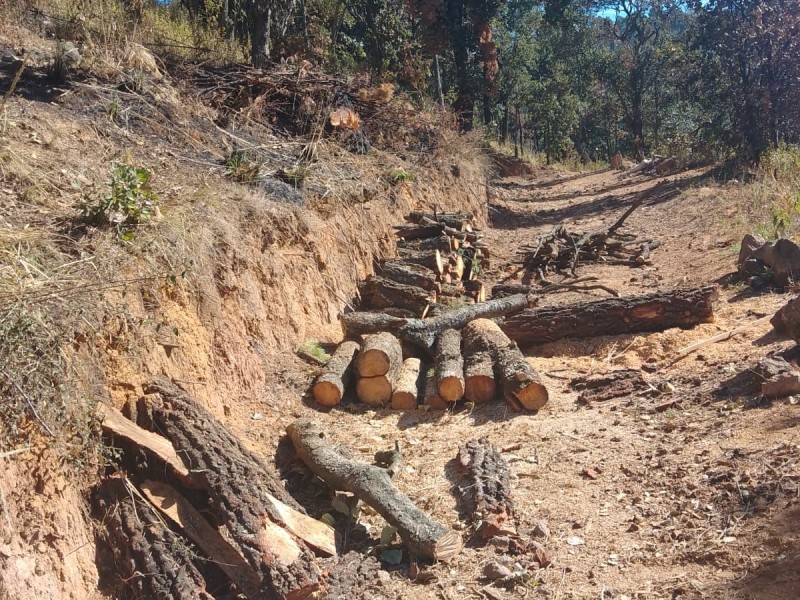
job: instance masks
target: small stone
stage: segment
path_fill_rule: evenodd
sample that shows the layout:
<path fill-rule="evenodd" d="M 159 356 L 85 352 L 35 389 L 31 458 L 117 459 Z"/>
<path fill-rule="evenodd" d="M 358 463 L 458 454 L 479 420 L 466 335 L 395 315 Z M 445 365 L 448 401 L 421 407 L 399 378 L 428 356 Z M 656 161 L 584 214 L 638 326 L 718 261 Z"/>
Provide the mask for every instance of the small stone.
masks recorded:
<path fill-rule="evenodd" d="M 483 576 L 492 581 L 511 576 L 512 574 L 511 570 L 507 567 L 497 562 L 488 562 L 483 569 Z"/>
<path fill-rule="evenodd" d="M 580 537 L 578 536 L 569 536 L 566 540 L 567 544 L 573 546 L 581 545 L 585 544 L 584 540 Z"/>
<path fill-rule="evenodd" d="M 543 538 L 549 538 L 551 534 L 547 520 L 541 519 L 534 522 L 534 526 L 531 533 L 532 537 Z"/>
<path fill-rule="evenodd" d="M 506 536 L 496 536 L 498 537 L 493 537 L 488 541 L 491 545 L 505 551 L 507 551 L 509 547 L 510 542 L 510 538 Z"/>

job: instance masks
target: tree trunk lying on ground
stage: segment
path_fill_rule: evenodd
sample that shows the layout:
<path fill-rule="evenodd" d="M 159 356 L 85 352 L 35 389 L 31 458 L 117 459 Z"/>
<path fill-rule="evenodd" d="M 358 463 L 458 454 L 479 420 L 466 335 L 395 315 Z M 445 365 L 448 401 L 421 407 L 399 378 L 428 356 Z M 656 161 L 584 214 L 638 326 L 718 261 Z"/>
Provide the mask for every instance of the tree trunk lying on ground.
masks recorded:
<path fill-rule="evenodd" d="M 446 329 L 460 329 L 474 319 L 496 317 L 516 313 L 528 307 L 536 300 L 523 295 L 515 295 L 456 309 L 431 319 L 403 319 L 380 313 L 366 312 L 355 312 L 344 315 L 342 325 L 345 338 L 385 331 L 390 331 L 402 340 L 416 345 L 430 352 L 438 335 Z"/>
<path fill-rule="evenodd" d="M 440 223 L 460 231 L 471 230 L 474 220 L 474 214 L 467 212 L 431 213 L 427 213 L 420 211 L 415 211 L 408 214 L 405 218 L 407 222 L 417 224 L 425 222 L 433 222 Z"/>
<path fill-rule="evenodd" d="M 496 365 L 504 398 L 514 410 L 539 410 L 546 404 L 549 398 L 548 391 L 535 369 L 527 362 L 516 344 L 509 339 L 496 323 L 487 319 L 478 319 L 469 323 L 463 330 L 465 345 L 473 351 L 486 351 L 492 356 Z"/>
<path fill-rule="evenodd" d="M 439 223 L 431 222 L 428 224 L 424 223 L 420 224 L 415 224 L 394 226 L 395 234 L 398 237 L 405 240 L 411 240 L 424 238 L 437 237 L 443 234 L 445 225 Z"/>
<path fill-rule="evenodd" d="M 701 288 L 677 290 L 623 298 L 614 298 L 579 304 L 528 309 L 505 319 L 502 328 L 509 338 L 522 345 L 531 345 L 549 342 L 564 338 L 582 338 L 665 330 L 674 327 L 689 328 L 700 323 L 713 322 L 713 301 L 718 297 L 718 286 L 712 285 Z"/>
<path fill-rule="evenodd" d="M 391 399 L 391 408 L 397 410 L 408 410 L 417 408 L 421 384 L 421 363 L 420 359 L 414 357 L 405 359 L 395 384 Z"/>
<path fill-rule="evenodd" d="M 438 250 L 432 251 L 420 251 L 398 248 L 398 257 L 397 261 L 403 263 L 420 265 L 426 267 L 439 274 L 444 273 L 445 263 L 442 254 Z"/>
<path fill-rule="evenodd" d="M 96 512 L 105 529 L 105 536 L 113 557 L 116 580 L 123 582 L 131 589 L 133 597 L 140 598 L 187 600 L 213 600 L 213 596 L 207 592 L 204 578 L 192 562 L 183 541 L 165 525 L 150 505 L 139 498 L 130 482 L 114 476 L 100 484 L 93 494 L 93 503 Z"/>
<path fill-rule="evenodd" d="M 362 301 L 362 307 L 369 309 L 381 309 L 391 307 L 409 310 L 418 315 L 422 315 L 429 305 L 436 301 L 436 293 L 427 291 L 418 287 L 404 284 L 377 276 L 371 276 L 370 278 L 362 282 L 358 286 Z"/>
<path fill-rule="evenodd" d="M 402 348 L 398 339 L 388 331 L 383 331 L 365 337 L 361 351 L 356 361 L 356 369 L 360 377 L 373 377 L 386 374 L 398 368 L 402 362 Z"/>
<path fill-rule="evenodd" d="M 437 250 L 442 253 L 448 253 L 457 248 L 457 246 L 454 247 L 452 239 L 445 235 L 441 235 L 433 238 L 416 239 L 412 240 L 399 240 L 397 246 L 403 249 L 420 252 L 425 251 L 433 251 Z"/>
<path fill-rule="evenodd" d="M 300 419 L 287 426 L 287 432 L 301 460 L 331 488 L 352 493 L 375 510 L 391 525 L 395 527 L 410 553 L 421 558 L 446 561 L 459 553 L 463 547 L 460 535 L 432 519 L 417 507 L 393 485 L 390 474 L 385 469 L 346 458 L 329 443 L 321 426 L 308 419 Z"/>
<path fill-rule="evenodd" d="M 409 264 L 396 261 L 387 261 L 381 265 L 379 275 L 384 278 L 402 284 L 419 287 L 429 292 L 433 291 L 440 292 L 440 284 L 436 279 L 436 273 L 432 270 L 421 265 Z"/>
<path fill-rule="evenodd" d="M 352 378 L 352 363 L 354 358 L 359 350 L 359 343 L 352 341 L 344 341 L 336 350 L 331 358 L 325 366 L 322 372 L 317 378 L 312 388 L 312 393 L 316 401 L 323 406 L 332 407 L 339 404 Z"/>
<path fill-rule="evenodd" d="M 181 458 L 203 482 L 209 496 L 210 508 L 220 522 L 226 525 L 229 539 L 261 582 L 261 593 L 267 598 L 307 598 L 322 588 L 321 576 L 306 542 L 284 527 L 285 520 L 272 498 L 295 510 L 300 508 L 262 462 L 207 412 L 180 390 L 168 382 L 160 380 L 151 384 L 146 391 L 160 394 L 165 404 L 153 410 L 154 422 L 180 451 Z"/>
<path fill-rule="evenodd" d="M 473 522 L 480 525 L 478 531 L 484 540 L 497 536 L 517 536 L 516 519 L 511 496 L 510 472 L 507 464 L 495 447 L 490 444 L 486 437 L 469 441 L 458 450 L 458 461 L 462 476 L 462 481 L 458 487 L 464 505 Z"/>
<path fill-rule="evenodd" d="M 460 400 L 464 393 L 464 374 L 463 370 L 464 362 L 461 353 L 461 335 L 459 331 L 452 329 L 444 330 L 439 336 L 436 344 L 435 365 L 435 374 L 439 396 L 446 401 L 453 402 Z"/>

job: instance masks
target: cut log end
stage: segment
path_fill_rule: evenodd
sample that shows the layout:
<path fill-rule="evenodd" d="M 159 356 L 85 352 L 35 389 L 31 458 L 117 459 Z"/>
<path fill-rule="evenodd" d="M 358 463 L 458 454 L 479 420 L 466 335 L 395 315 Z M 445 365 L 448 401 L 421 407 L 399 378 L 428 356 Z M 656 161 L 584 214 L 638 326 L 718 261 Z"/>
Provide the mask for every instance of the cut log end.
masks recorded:
<path fill-rule="evenodd" d="M 378 407 L 382 407 L 389 403 L 392 397 L 392 382 L 385 376 L 378 376 L 376 377 L 361 377 L 356 384 L 356 392 L 359 399 L 363 402 L 371 406 Z"/>
<path fill-rule="evenodd" d="M 464 395 L 468 401 L 475 403 L 485 403 L 490 402 L 494 399 L 496 392 L 496 383 L 493 377 L 479 375 L 468 377 L 465 382 L 465 386 Z"/>
<path fill-rule="evenodd" d="M 515 391 L 508 391 L 518 402 L 525 410 L 534 411 L 538 411 L 546 405 L 549 399 L 549 393 L 545 386 L 540 381 L 527 384 Z"/>
<path fill-rule="evenodd" d="M 440 380 L 438 387 L 439 396 L 447 402 L 454 402 L 460 400 L 464 395 L 464 385 L 462 379 L 456 376 L 449 376 Z"/>
<path fill-rule="evenodd" d="M 315 401 L 321 405 L 327 407 L 333 407 L 339 404 L 343 398 L 339 388 L 336 384 L 329 381 L 319 381 L 314 384 L 312 391 Z"/>
<path fill-rule="evenodd" d="M 463 547 L 463 541 L 461 535 L 454 531 L 450 530 L 445 533 L 437 542 L 434 551 L 434 559 L 446 562 L 460 553 Z"/>

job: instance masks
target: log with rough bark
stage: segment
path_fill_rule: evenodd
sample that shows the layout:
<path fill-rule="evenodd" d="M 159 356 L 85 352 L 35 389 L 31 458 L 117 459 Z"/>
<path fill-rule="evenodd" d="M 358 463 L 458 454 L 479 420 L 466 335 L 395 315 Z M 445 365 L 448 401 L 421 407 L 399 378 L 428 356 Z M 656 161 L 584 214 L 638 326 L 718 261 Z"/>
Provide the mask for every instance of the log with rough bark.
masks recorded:
<path fill-rule="evenodd" d="M 306 542 L 285 527 L 285 519 L 270 498 L 274 498 L 297 511 L 301 509 L 263 462 L 213 417 L 183 392 L 165 380 L 156 380 L 147 387 L 146 392 L 160 394 L 164 405 L 153 410 L 153 417 L 156 425 L 179 450 L 179 456 L 203 482 L 209 496 L 209 508 L 219 522 L 225 525 L 228 538 L 260 580 L 260 593 L 269 598 L 293 599 L 309 597 L 323 589 L 321 575 L 314 561 L 314 556 Z"/>
<path fill-rule="evenodd" d="M 161 482 L 146 480 L 140 486 L 143 494 L 154 507 L 183 531 L 187 538 L 191 541 L 237 585 L 247 598 L 257 598 L 260 594 L 260 582 L 258 577 L 249 567 L 242 556 L 179 492 L 170 486 Z"/>
<path fill-rule="evenodd" d="M 494 370 L 494 362 L 491 352 L 477 344 L 474 336 L 468 336 L 464 334 L 464 364 L 465 396 L 468 401 L 475 403 L 485 403 L 493 400 L 497 391 Z"/>
<path fill-rule="evenodd" d="M 419 265 L 426 267 L 439 274 L 444 273 L 445 261 L 441 252 L 437 250 L 433 251 L 417 251 L 400 248 L 398 248 L 398 257 L 397 262 Z"/>
<path fill-rule="evenodd" d="M 454 329 L 447 329 L 440 334 L 436 343 L 435 366 L 435 374 L 439 396 L 447 402 L 456 402 L 464 396 L 464 362 L 461 353 L 461 333 Z"/>
<path fill-rule="evenodd" d="M 432 222 L 441 223 L 449 227 L 462 231 L 471 231 L 475 219 L 474 214 L 467 212 L 429 213 L 420 211 L 416 211 L 408 214 L 405 218 L 406 222 L 418 224 L 425 222 Z"/>
<path fill-rule="evenodd" d="M 426 223 L 394 226 L 395 235 L 401 239 L 410 240 L 441 236 L 446 225 L 430 221 Z"/>
<path fill-rule="evenodd" d="M 713 303 L 719 294 L 716 284 L 702 288 L 684 289 L 620 298 L 613 298 L 592 302 L 562 306 L 554 306 L 525 310 L 504 320 L 503 330 L 511 339 L 522 345 L 533 345 L 565 338 L 579 338 L 658 331 L 676 327 L 689 328 L 701 323 L 713 322 Z"/>
<path fill-rule="evenodd" d="M 516 517 L 511 496 L 510 473 L 509 467 L 496 448 L 491 445 L 486 437 L 469 441 L 459 449 L 458 460 L 462 475 L 462 480 L 458 487 L 466 512 L 471 516 L 474 523 L 479 525 L 478 532 L 484 541 L 496 536 L 517 536 Z"/>
<path fill-rule="evenodd" d="M 774 314 L 770 321 L 776 332 L 796 340 L 800 340 L 800 297 L 795 297 L 790 300 Z"/>
<path fill-rule="evenodd" d="M 352 362 L 360 347 L 358 343 L 353 341 L 344 341 L 336 350 L 316 380 L 312 388 L 312 393 L 316 401 L 323 406 L 332 407 L 339 404 L 352 378 Z"/>
<path fill-rule="evenodd" d="M 356 362 L 356 368 L 360 377 L 373 377 L 387 374 L 391 371 L 398 369 L 402 362 L 402 347 L 399 340 L 393 334 L 386 331 L 381 332 L 366 336 Z"/>
<path fill-rule="evenodd" d="M 441 286 L 440 296 L 459 297 L 464 295 L 465 289 L 464 285 L 460 281 L 453 284 L 446 284 Z"/>
<path fill-rule="evenodd" d="M 403 319 L 380 313 L 364 312 L 355 312 L 344 315 L 342 325 L 345 338 L 385 331 L 391 332 L 402 340 L 416 345 L 428 351 L 432 348 L 438 334 L 446 329 L 460 329 L 474 319 L 499 317 L 521 311 L 535 303 L 535 298 L 522 295 L 515 295 L 455 309 L 430 319 Z"/>
<path fill-rule="evenodd" d="M 496 323 L 487 319 L 478 319 L 465 326 L 463 333 L 466 347 L 490 353 L 497 367 L 497 374 L 500 380 L 504 398 L 514 410 L 540 410 L 547 402 L 550 396 L 537 371 L 527 362 L 516 344 L 509 339 Z"/>
<path fill-rule="evenodd" d="M 424 404 L 433 410 L 446 410 L 450 405 L 450 403 L 443 399 L 439 394 L 435 374 L 432 369 L 430 374 L 426 376 L 424 391 Z"/>
<path fill-rule="evenodd" d="M 433 251 L 437 250 L 443 253 L 448 253 L 452 250 L 457 248 L 453 248 L 453 240 L 444 234 L 434 238 L 428 238 L 409 240 L 399 240 L 397 246 L 402 249 L 420 252 L 425 251 Z"/>
<path fill-rule="evenodd" d="M 435 521 L 414 505 L 408 497 L 398 491 L 386 469 L 356 461 L 345 457 L 328 441 L 324 429 L 308 418 L 298 420 L 287 426 L 287 432 L 300 459 L 331 488 L 352 493 L 376 511 L 391 525 L 395 527 L 410 553 L 420 558 L 446 561 L 458 554 L 463 547 L 460 535 Z"/>
<path fill-rule="evenodd" d="M 429 292 L 434 291 L 438 292 L 441 286 L 437 280 L 437 274 L 432 270 L 421 265 L 408 264 L 396 261 L 386 261 L 381 265 L 379 273 L 381 277 L 394 281 L 401 284 L 419 287 Z"/>
<path fill-rule="evenodd" d="M 435 292 L 429 292 L 421 288 L 396 282 L 382 277 L 372 276 L 368 279 L 360 283 L 358 287 L 362 302 L 362 306 L 366 309 L 382 309 L 391 307 L 409 310 L 418 315 L 422 314 L 429 305 L 437 300 Z"/>
<path fill-rule="evenodd" d="M 192 561 L 186 542 L 168 528 L 152 507 L 139 496 L 130 482 L 115 476 L 99 484 L 92 496 L 93 506 L 104 528 L 104 536 L 110 548 L 116 573 L 113 580 L 125 583 L 135 598 L 151 598 L 155 600 L 213 600 L 213 596 L 206 590 L 206 583 L 202 575 Z"/>
<path fill-rule="evenodd" d="M 420 359 L 411 357 L 406 359 L 403 364 L 397 379 L 391 399 L 391 408 L 397 410 L 408 410 L 417 408 L 420 391 L 421 381 L 421 375 L 424 375 L 424 371 L 421 371 L 421 363 Z"/>

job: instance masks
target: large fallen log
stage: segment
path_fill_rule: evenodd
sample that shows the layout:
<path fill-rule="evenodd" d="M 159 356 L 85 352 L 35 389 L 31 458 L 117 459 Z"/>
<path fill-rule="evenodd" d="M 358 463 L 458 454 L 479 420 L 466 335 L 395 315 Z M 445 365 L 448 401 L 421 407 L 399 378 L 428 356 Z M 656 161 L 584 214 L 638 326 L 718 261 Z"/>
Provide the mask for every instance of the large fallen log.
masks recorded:
<path fill-rule="evenodd" d="M 331 488 L 352 493 L 376 511 L 391 525 L 395 527 L 410 553 L 420 558 L 446 561 L 459 553 L 462 548 L 462 541 L 459 534 L 432 519 L 394 486 L 390 474 L 385 469 L 346 458 L 328 441 L 324 429 L 310 419 L 304 418 L 294 422 L 287 427 L 287 432 L 300 459 Z"/>
<path fill-rule="evenodd" d="M 184 540 L 169 529 L 151 506 L 136 493 L 132 484 L 123 478 L 113 477 L 99 484 L 91 497 L 99 522 L 103 523 L 105 537 L 111 552 L 116 576 L 114 580 L 124 583 L 131 591 L 132 597 L 162 600 L 213 600 L 213 596 L 206 590 L 206 583 L 202 575 L 192 562 Z"/>
<path fill-rule="evenodd" d="M 426 223 L 394 226 L 395 234 L 398 237 L 405 240 L 411 240 L 424 238 L 439 237 L 443 232 L 446 225 L 430 221 Z"/>
<path fill-rule="evenodd" d="M 435 359 L 435 374 L 439 396 L 447 402 L 454 402 L 460 400 L 464 394 L 464 362 L 461 353 L 461 335 L 459 331 L 454 329 L 447 329 L 440 334 L 437 340 Z"/>
<path fill-rule="evenodd" d="M 448 253 L 457 247 L 453 248 L 453 240 L 449 237 L 445 235 L 441 235 L 437 237 L 409 240 L 399 240 L 396 247 L 414 251 L 433 251 L 437 250 L 443 253 Z"/>
<path fill-rule="evenodd" d="M 342 325 L 345 338 L 385 331 L 391 332 L 402 340 L 416 345 L 430 351 L 439 333 L 447 329 L 460 329 L 474 319 L 495 317 L 512 314 L 531 306 L 535 298 L 522 295 L 516 295 L 455 309 L 430 319 L 405 319 L 379 313 L 367 312 L 355 312 L 344 315 Z"/>
<path fill-rule="evenodd" d="M 158 380 L 148 385 L 147 392 L 160 394 L 164 405 L 153 410 L 154 422 L 179 451 L 179 456 L 197 477 L 201 478 L 209 495 L 209 508 L 219 522 L 224 524 L 231 542 L 260 580 L 260 591 L 265 597 L 287 599 L 307 598 L 322 589 L 322 581 L 312 553 L 305 542 L 285 527 L 285 519 L 270 498 L 274 498 L 296 510 L 301 510 L 264 463 L 214 418 L 183 392 L 165 380 Z"/>
<path fill-rule="evenodd" d="M 398 248 L 398 257 L 397 262 L 420 265 L 426 267 L 439 274 L 444 273 L 445 262 L 443 258 L 442 253 L 437 250 L 433 251 L 420 251 Z"/>
<path fill-rule="evenodd" d="M 424 373 L 421 369 L 421 363 L 420 359 L 411 357 L 404 361 L 396 382 L 391 399 L 391 408 L 397 410 L 408 410 L 417 408 L 420 391 L 422 376 Z"/>
<path fill-rule="evenodd" d="M 322 372 L 317 378 L 312 388 L 312 393 L 316 401 L 323 406 L 330 407 L 338 405 L 341 401 L 345 391 L 352 378 L 352 362 L 360 347 L 358 343 L 353 341 L 344 341 L 336 350 L 331 358 L 325 366 Z"/>
<path fill-rule="evenodd" d="M 719 296 L 716 284 L 702 288 L 677 290 L 630 297 L 606 299 L 594 302 L 525 310 L 505 319 L 502 328 L 509 338 L 521 345 L 533 345 L 565 338 L 581 338 L 665 330 L 673 327 L 689 328 L 699 324 L 713 321 L 713 301 Z"/>
<path fill-rule="evenodd" d="M 517 536 L 516 518 L 511 497 L 510 471 L 506 462 L 485 437 L 469 441 L 458 450 L 458 462 L 463 477 L 458 487 L 465 508 L 473 523 L 477 525 L 477 531 L 484 540 L 497 536 Z"/>
<path fill-rule="evenodd" d="M 436 302 L 436 294 L 418 287 L 404 284 L 377 276 L 371 276 L 370 278 L 360 283 L 358 287 L 362 302 L 362 307 L 369 309 L 382 309 L 390 307 L 409 310 L 420 316 L 430 304 Z"/>
<path fill-rule="evenodd" d="M 387 261 L 381 265 L 379 273 L 381 277 L 394 281 L 401 284 L 419 287 L 429 292 L 434 291 L 438 292 L 440 289 L 440 285 L 437 279 L 436 273 L 430 269 L 421 265 L 408 264 L 396 261 Z"/>
<path fill-rule="evenodd" d="M 406 222 L 418 224 L 425 222 L 427 223 L 432 222 L 440 223 L 460 231 L 471 231 L 474 220 L 474 214 L 467 212 L 433 213 L 428 213 L 420 211 L 416 211 L 408 214 L 405 218 Z"/>
<path fill-rule="evenodd" d="M 487 351 L 493 358 L 497 368 L 505 400 L 515 410 L 539 410 L 546 404 L 549 398 L 548 391 L 535 369 L 527 362 L 516 344 L 507 337 L 496 323 L 487 319 L 478 319 L 469 323 L 463 331 L 466 346 L 477 351 Z"/>

